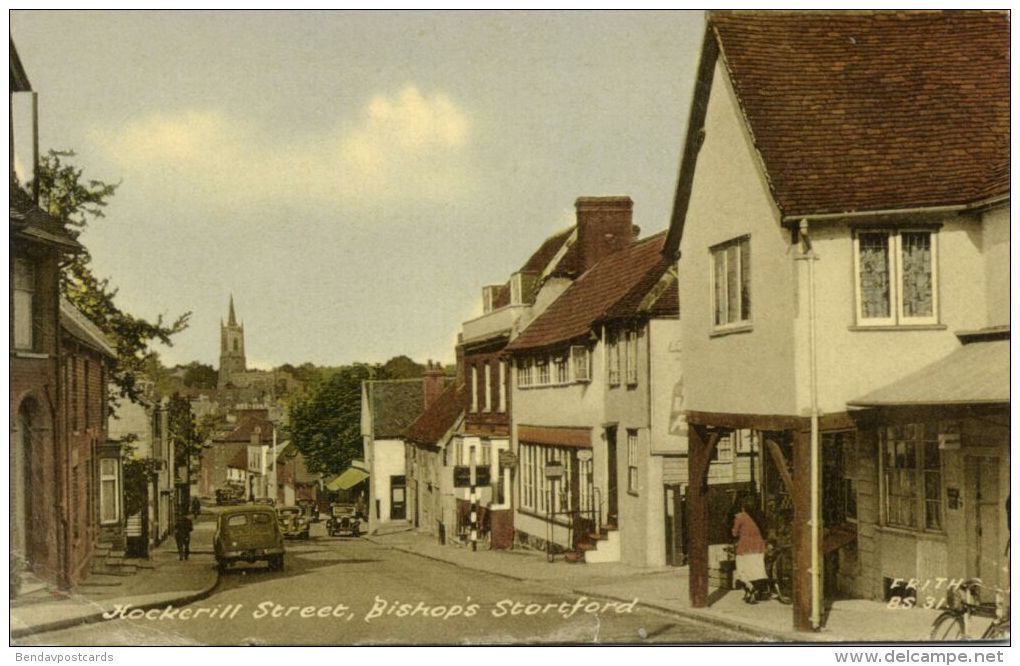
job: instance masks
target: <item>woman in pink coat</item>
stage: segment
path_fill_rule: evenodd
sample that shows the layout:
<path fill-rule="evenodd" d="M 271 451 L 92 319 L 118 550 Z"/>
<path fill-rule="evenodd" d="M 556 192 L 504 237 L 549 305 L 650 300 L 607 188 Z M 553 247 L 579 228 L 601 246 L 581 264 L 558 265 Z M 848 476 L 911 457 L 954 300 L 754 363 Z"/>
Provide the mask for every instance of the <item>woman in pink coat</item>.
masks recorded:
<path fill-rule="evenodd" d="M 745 497 L 741 502 L 741 509 L 735 516 L 731 534 L 737 539 L 736 548 L 736 578 L 743 583 L 745 593 L 744 600 L 748 603 L 756 603 L 755 582 L 767 578 L 764 562 L 764 554 L 766 550 L 766 543 L 757 524 L 750 514 L 754 505 L 753 498 Z"/>

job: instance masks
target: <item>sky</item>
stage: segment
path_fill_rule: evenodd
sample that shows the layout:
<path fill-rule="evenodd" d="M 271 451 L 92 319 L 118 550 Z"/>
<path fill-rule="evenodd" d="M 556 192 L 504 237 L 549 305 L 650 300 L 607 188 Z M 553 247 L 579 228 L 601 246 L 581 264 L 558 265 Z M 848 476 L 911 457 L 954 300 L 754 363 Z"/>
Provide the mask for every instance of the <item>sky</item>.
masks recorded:
<path fill-rule="evenodd" d="M 119 288 L 117 304 L 146 319 L 192 312 L 189 328 L 159 352 L 165 363 L 218 363 L 220 326 L 231 294 L 245 327 L 248 367 L 310 362 L 322 365 L 383 361 L 398 355 L 452 362 L 460 323 L 480 314 L 482 286 L 506 281 L 546 237 L 574 223 L 574 202 L 578 196 L 630 195 L 642 236 L 667 229 L 704 24 L 702 12 L 406 12 L 14 11 L 10 32 L 39 100 L 40 149 L 73 149 L 86 178 L 121 183 L 105 214 L 82 235 L 97 273 Z"/>

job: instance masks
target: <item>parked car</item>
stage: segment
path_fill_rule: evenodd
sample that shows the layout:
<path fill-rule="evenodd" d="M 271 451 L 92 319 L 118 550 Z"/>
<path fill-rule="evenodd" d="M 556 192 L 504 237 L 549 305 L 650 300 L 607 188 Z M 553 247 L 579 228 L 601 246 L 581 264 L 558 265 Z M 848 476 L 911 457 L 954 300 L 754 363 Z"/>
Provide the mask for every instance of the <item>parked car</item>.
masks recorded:
<path fill-rule="evenodd" d="M 292 538 L 309 539 L 310 533 L 310 523 L 307 517 L 303 513 L 301 507 L 295 506 L 282 506 L 276 508 L 277 516 L 285 538 Z"/>
<path fill-rule="evenodd" d="M 333 504 L 331 508 L 331 514 L 327 522 L 327 533 L 331 536 L 336 536 L 349 535 L 357 537 L 361 534 L 360 520 L 353 504 Z"/>
<path fill-rule="evenodd" d="M 284 538 L 275 510 L 270 507 L 250 504 L 225 509 L 219 513 L 214 540 L 214 552 L 219 570 L 223 572 L 234 562 L 243 561 L 252 563 L 261 560 L 266 561 L 272 570 L 281 570 L 284 565 Z"/>
<path fill-rule="evenodd" d="M 216 489 L 215 494 L 216 505 L 231 505 L 243 503 L 244 499 L 243 489 L 238 488 L 231 486 L 224 488 Z"/>
<path fill-rule="evenodd" d="M 320 518 L 319 515 L 318 506 L 314 500 L 310 499 L 299 499 L 297 502 L 298 506 L 302 508 L 304 515 L 312 522 L 319 522 Z"/>

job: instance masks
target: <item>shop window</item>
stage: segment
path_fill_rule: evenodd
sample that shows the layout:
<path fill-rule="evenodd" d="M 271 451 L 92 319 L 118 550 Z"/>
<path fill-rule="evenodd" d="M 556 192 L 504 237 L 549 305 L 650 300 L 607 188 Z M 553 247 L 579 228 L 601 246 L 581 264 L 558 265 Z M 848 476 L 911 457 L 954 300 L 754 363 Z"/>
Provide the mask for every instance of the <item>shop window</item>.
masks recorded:
<path fill-rule="evenodd" d="M 887 428 L 881 432 L 883 491 L 883 505 L 886 525 L 916 530 L 941 531 L 943 527 L 942 514 L 942 484 L 941 457 L 938 444 L 937 428 L 934 423 L 921 424 L 909 424 Z"/>

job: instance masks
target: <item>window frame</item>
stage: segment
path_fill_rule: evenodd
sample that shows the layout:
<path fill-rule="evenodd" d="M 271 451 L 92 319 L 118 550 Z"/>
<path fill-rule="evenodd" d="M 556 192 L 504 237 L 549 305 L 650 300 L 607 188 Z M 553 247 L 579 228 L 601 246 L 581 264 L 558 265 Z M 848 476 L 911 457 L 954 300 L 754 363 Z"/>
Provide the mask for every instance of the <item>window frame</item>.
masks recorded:
<path fill-rule="evenodd" d="M 484 412 L 493 412 L 492 395 L 492 376 L 491 365 L 488 361 L 484 363 L 483 370 L 483 378 L 485 391 L 484 400 Z"/>
<path fill-rule="evenodd" d="M 942 535 L 946 533 L 945 478 L 945 461 L 938 444 L 938 424 L 934 422 L 901 424 L 882 428 L 878 431 L 879 446 L 879 485 L 881 496 L 880 508 L 882 525 L 889 528 L 913 532 Z M 914 525 L 890 520 L 890 470 L 905 470 L 911 473 L 910 485 L 913 491 L 909 499 L 913 504 Z M 890 442 L 908 444 L 913 447 L 913 464 L 909 467 L 888 466 L 887 458 Z M 927 479 L 930 474 L 936 475 L 938 498 L 933 500 L 927 496 Z M 936 468 L 929 467 L 928 446 L 933 446 L 938 459 Z M 929 505 L 937 506 L 935 513 L 937 527 L 929 527 Z M 896 428 L 904 433 L 901 438 L 894 438 L 891 433 Z M 912 429 L 914 434 L 907 437 L 908 429 Z M 895 497 L 903 497 L 902 493 L 897 493 Z M 929 431 L 933 436 L 926 436 Z"/>
<path fill-rule="evenodd" d="M 589 349 L 583 345 L 572 345 L 570 348 L 570 361 L 574 382 L 581 383 L 587 383 L 591 381 L 591 355 Z M 583 368 L 583 372 L 578 371 Z"/>
<path fill-rule="evenodd" d="M 29 258 L 25 257 L 12 257 L 12 281 L 11 286 L 12 328 L 11 347 L 13 351 L 32 352 L 38 349 L 40 336 L 38 331 L 36 294 L 38 290 L 38 263 Z"/>
<path fill-rule="evenodd" d="M 613 332 L 609 334 L 607 354 L 608 358 L 607 363 L 607 382 L 609 386 L 618 386 L 620 383 L 620 363 L 621 357 L 619 339 L 619 332 Z"/>
<path fill-rule="evenodd" d="M 938 228 L 911 225 L 900 227 L 857 228 L 853 230 L 854 305 L 855 323 L 857 327 L 901 327 L 938 325 L 940 321 L 939 296 L 939 273 Z M 904 234 L 926 234 L 930 240 L 931 264 L 931 287 L 932 315 L 913 318 L 904 314 L 903 284 L 903 243 L 902 238 Z M 889 317 L 864 317 L 861 278 L 861 267 L 860 244 L 861 236 L 885 236 L 889 268 Z"/>
<path fill-rule="evenodd" d="M 627 477 L 627 492 L 633 495 L 637 495 L 639 491 L 639 480 L 638 463 L 639 431 L 636 429 L 627 429 L 627 468 L 628 472 Z"/>
<path fill-rule="evenodd" d="M 709 262 L 712 327 L 714 331 L 723 331 L 746 328 L 753 325 L 753 300 L 750 296 L 751 286 L 750 269 L 747 269 L 746 288 L 748 305 L 746 318 L 743 317 L 745 299 L 741 289 L 745 286 L 744 252 L 740 249 L 746 244 L 746 255 L 750 261 L 750 234 L 746 234 L 709 247 Z M 731 319 L 729 311 L 729 287 L 727 278 L 729 265 L 728 250 L 732 247 L 736 248 L 735 254 L 737 259 L 736 280 L 738 286 L 737 319 Z M 718 275 L 717 265 L 721 257 L 724 261 L 723 274 L 724 278 L 722 299 L 725 305 L 722 312 L 726 315 L 724 322 L 718 321 L 720 314 Z"/>
<path fill-rule="evenodd" d="M 627 386 L 633 387 L 638 384 L 638 328 L 632 326 L 627 328 L 625 332 L 626 354 L 626 367 L 625 369 Z"/>

